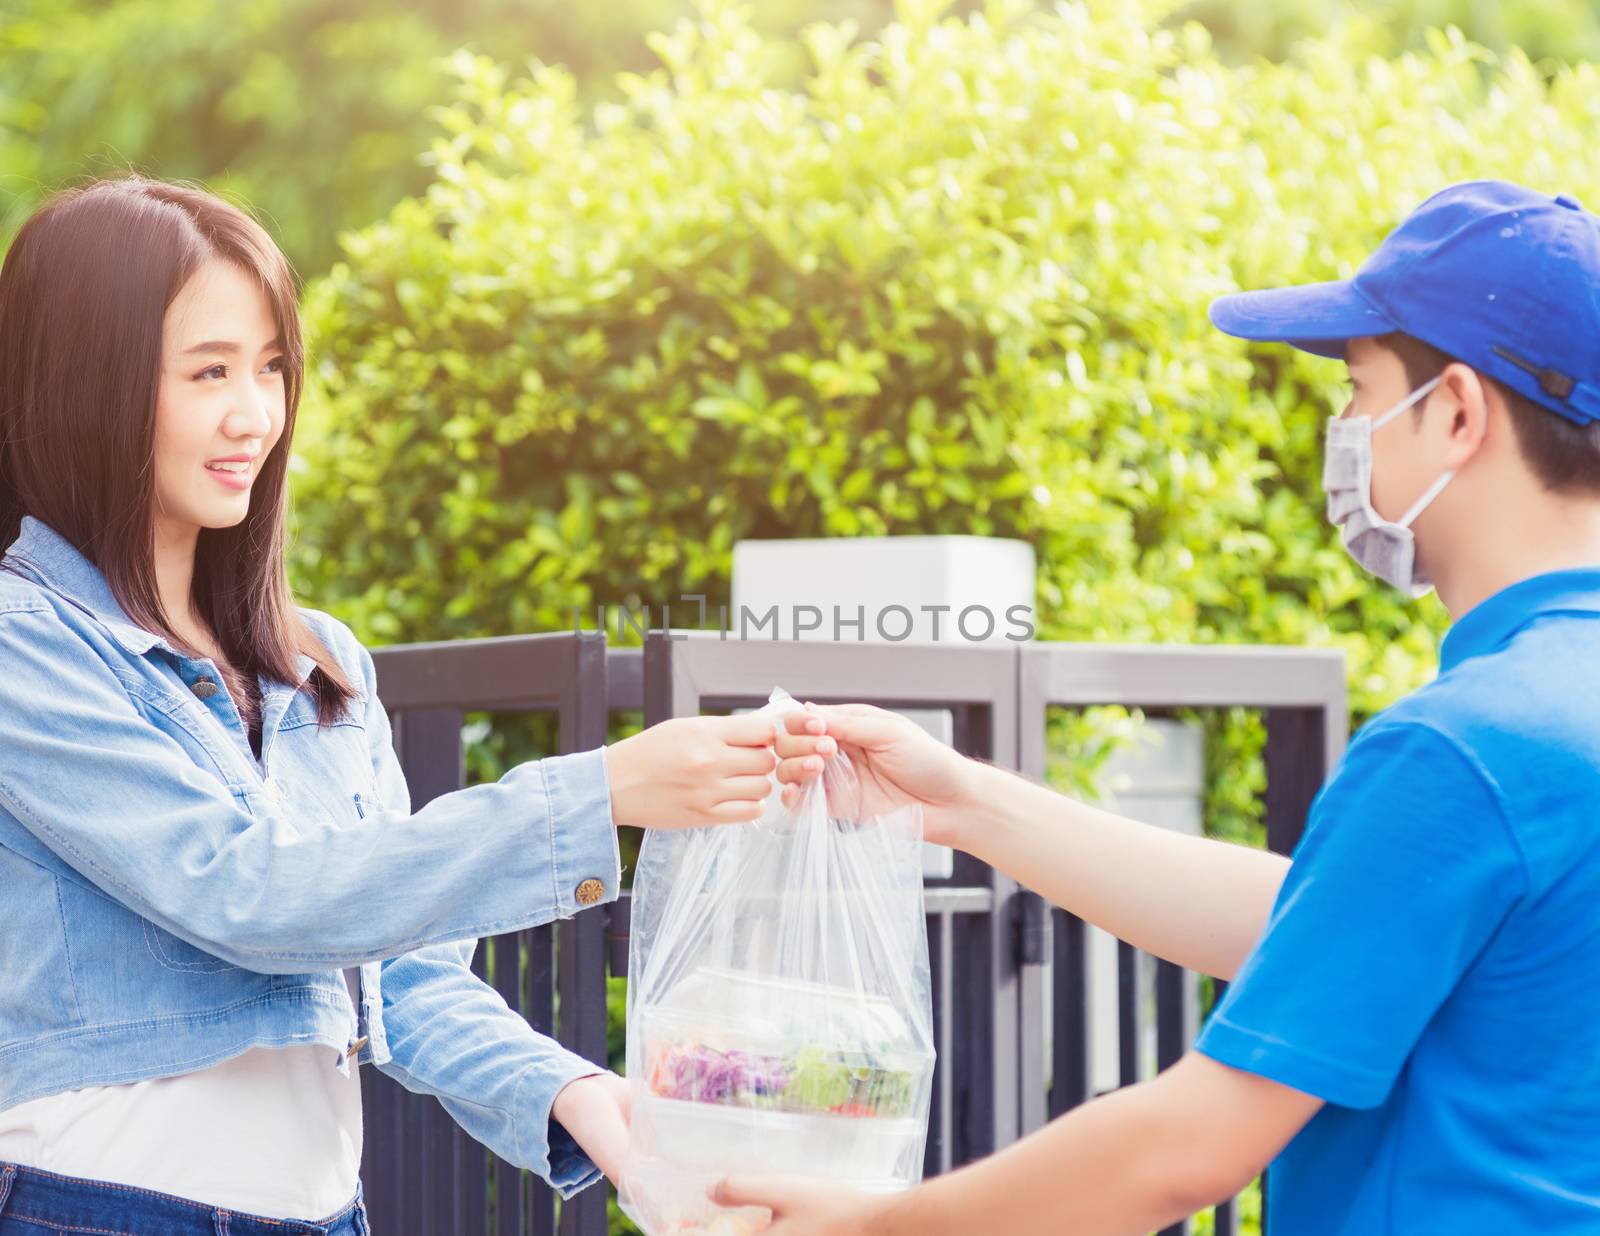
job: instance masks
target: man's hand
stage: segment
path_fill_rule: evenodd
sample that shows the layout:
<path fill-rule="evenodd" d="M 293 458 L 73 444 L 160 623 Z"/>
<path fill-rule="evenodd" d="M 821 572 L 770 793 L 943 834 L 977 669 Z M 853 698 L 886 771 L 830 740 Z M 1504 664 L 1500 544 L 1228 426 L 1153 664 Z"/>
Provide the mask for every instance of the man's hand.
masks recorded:
<path fill-rule="evenodd" d="M 759 818 L 772 787 L 769 777 L 777 763 L 771 745 L 775 728 L 770 718 L 747 714 L 727 717 L 688 717 L 666 720 L 606 748 L 613 820 L 619 827 L 680 828 L 751 821 Z"/>
<path fill-rule="evenodd" d="M 916 802 L 923 804 L 925 835 L 930 842 L 959 845 L 958 825 L 977 795 L 976 783 L 984 768 L 937 740 L 909 719 L 878 707 L 856 704 L 821 706 L 807 703 L 804 711 L 789 712 L 782 719 L 776 742 L 779 781 L 784 783 L 783 802 L 792 805 L 804 783 L 822 774 L 824 760 L 842 751 L 850 761 L 860 785 L 860 801 L 851 803 L 829 802 L 830 811 L 841 818 L 870 818 Z"/>
<path fill-rule="evenodd" d="M 629 1092 L 626 1080 L 612 1072 L 603 1072 L 575 1079 L 564 1086 L 555 1099 L 551 1115 L 573 1138 L 595 1164 L 614 1185 L 618 1182 L 629 1138 Z"/>
<path fill-rule="evenodd" d="M 874 1220 L 880 1205 L 878 1199 L 857 1191 L 832 1184 L 778 1176 L 723 1179 L 708 1192 L 713 1202 L 726 1208 L 763 1207 L 772 1212 L 772 1224 L 763 1230 L 763 1236 L 872 1236 Z"/>

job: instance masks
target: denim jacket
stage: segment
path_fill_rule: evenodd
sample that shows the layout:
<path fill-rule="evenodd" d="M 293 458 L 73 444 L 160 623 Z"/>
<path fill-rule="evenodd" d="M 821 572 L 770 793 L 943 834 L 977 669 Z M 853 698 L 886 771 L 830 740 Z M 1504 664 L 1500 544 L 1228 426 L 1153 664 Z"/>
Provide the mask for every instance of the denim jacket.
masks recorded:
<path fill-rule="evenodd" d="M 0 564 L 0 1049 L 0 1110 L 53 1092 L 195 1071 L 259 1045 L 324 1044 L 344 1071 L 359 1028 L 368 1040 L 355 1058 L 440 1101 L 464 1129 L 503 1158 L 536 1171 L 569 1197 L 599 1174 L 549 1112 L 559 1088 L 596 1067 L 537 1033 L 468 967 L 477 939 L 573 915 L 580 883 L 600 880 L 603 900 L 616 897 L 620 871 L 603 750 L 522 763 L 496 781 L 443 795 L 413 813 L 368 652 L 345 625 L 318 610 L 300 610 L 361 696 L 336 725 L 318 727 L 314 699 L 301 690 L 315 663 L 301 654 L 293 685 L 262 679 L 262 758 L 259 763 L 214 662 L 182 655 L 126 618 L 100 571 L 50 526 L 28 515 Z M 340 970 L 360 966 L 360 1018 Z"/>

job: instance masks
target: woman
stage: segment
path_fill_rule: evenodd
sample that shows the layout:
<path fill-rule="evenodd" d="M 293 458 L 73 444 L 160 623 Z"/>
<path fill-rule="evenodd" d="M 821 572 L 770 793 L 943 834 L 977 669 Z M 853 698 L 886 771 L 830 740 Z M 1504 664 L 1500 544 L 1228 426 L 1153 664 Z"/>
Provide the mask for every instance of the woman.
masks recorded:
<path fill-rule="evenodd" d="M 475 938 L 547 922 L 617 896 L 616 825 L 696 826 L 755 818 L 775 763 L 764 721 L 702 717 L 664 723 L 609 748 L 525 763 L 495 782 L 444 795 L 413 813 L 368 654 L 342 622 L 292 603 L 284 570 L 286 473 L 304 365 L 291 268 L 263 229 L 239 210 L 200 190 L 133 177 L 90 184 L 50 200 L 19 231 L 0 270 L 0 548 L 0 859 L 0 1234 L 61 1228 L 130 1233 L 366 1232 L 358 1175 L 361 1141 L 358 1064 L 369 1063 L 416 1091 L 437 1095 L 463 1127 L 505 1159 L 536 1170 L 567 1196 L 616 1168 L 627 1125 L 621 1081 L 536 1033 L 468 968 Z"/>

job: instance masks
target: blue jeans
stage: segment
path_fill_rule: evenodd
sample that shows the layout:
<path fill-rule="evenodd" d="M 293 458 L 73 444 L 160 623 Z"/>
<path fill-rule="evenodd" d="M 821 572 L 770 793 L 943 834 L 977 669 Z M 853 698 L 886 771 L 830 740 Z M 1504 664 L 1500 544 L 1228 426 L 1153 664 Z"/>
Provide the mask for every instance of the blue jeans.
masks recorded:
<path fill-rule="evenodd" d="M 355 1198 L 336 1214 L 314 1221 L 270 1218 L 239 1213 L 147 1189 L 61 1175 L 15 1164 L 0 1162 L 0 1236 L 273 1236 L 371 1236 L 359 1181 Z"/>

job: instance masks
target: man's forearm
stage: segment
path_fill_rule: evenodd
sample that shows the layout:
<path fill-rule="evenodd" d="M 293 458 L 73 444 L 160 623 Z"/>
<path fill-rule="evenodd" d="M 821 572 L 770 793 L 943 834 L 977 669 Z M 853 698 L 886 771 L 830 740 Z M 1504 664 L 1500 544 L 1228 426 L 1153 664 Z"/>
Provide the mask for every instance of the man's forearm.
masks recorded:
<path fill-rule="evenodd" d="M 1152 954 L 1206 974 L 1230 980 L 1262 934 L 1289 863 L 1286 858 L 1239 845 L 1185 835 L 1134 821 L 1083 804 L 1002 769 L 986 766 L 979 771 L 978 808 L 961 822 L 956 844 L 1074 914 Z"/>
<path fill-rule="evenodd" d="M 873 1236 L 968 1236 L 979 1232 L 1070 1233 L 1075 1236 L 1145 1236 L 1217 1200 L 1197 1163 L 1181 1121 L 1174 1119 L 1158 1088 L 1149 1084 L 1119 1090 L 1082 1106 L 1026 1138 L 976 1164 L 935 1179 L 877 1206 L 865 1229 Z"/>

